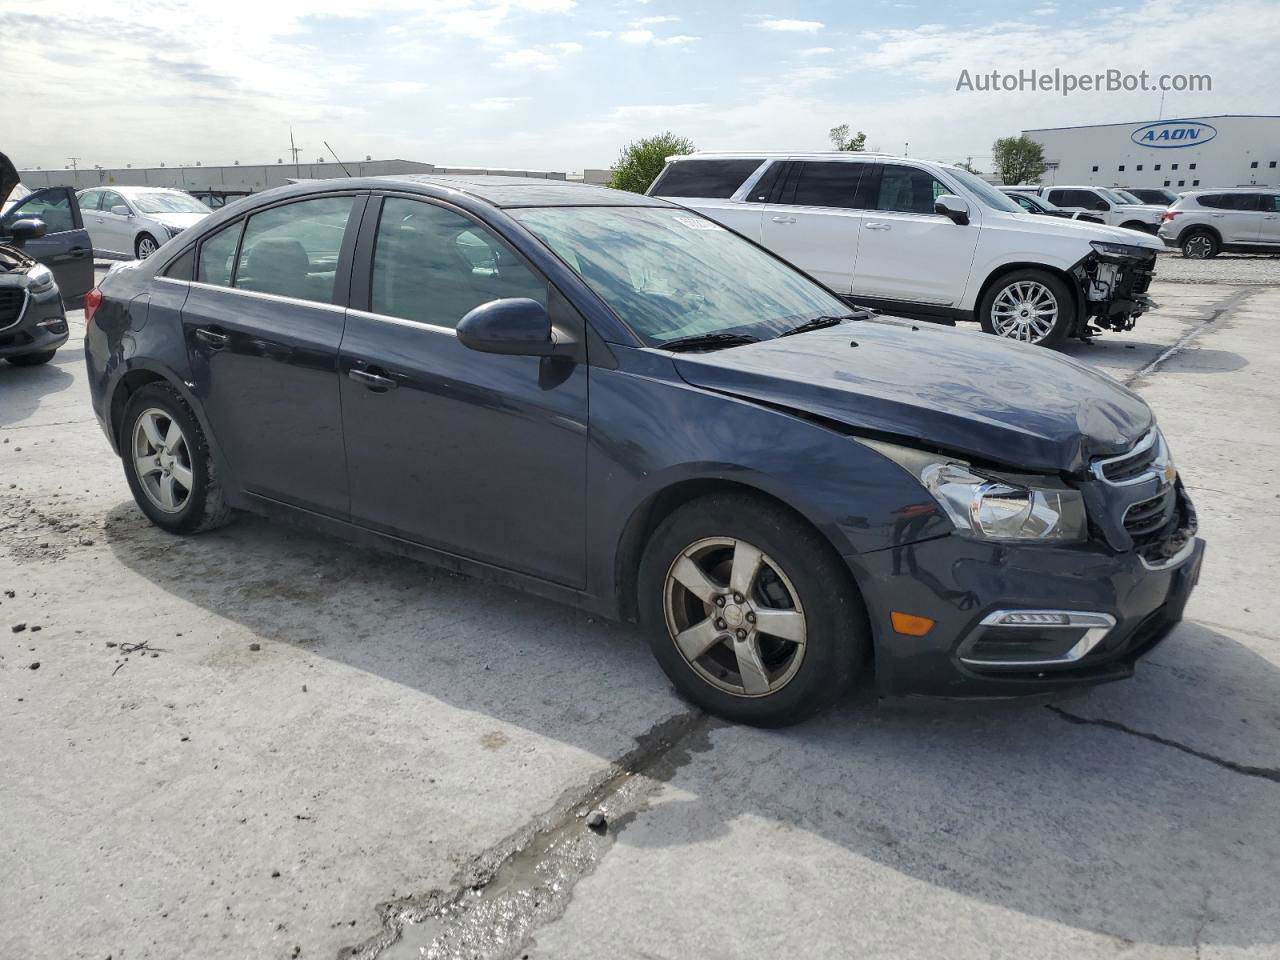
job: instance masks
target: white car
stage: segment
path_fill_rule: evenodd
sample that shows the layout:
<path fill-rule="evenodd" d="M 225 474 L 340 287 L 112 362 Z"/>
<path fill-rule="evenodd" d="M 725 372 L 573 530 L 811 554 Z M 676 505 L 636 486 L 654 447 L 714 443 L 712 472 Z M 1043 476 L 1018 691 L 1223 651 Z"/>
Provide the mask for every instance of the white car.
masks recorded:
<path fill-rule="evenodd" d="M 1152 304 L 1146 293 L 1162 243 L 1152 236 L 1119 228 L 1029 214 L 998 189 L 959 167 L 908 158 L 850 152 L 805 154 L 701 153 L 671 158 L 648 192 L 696 210 L 766 246 L 852 302 L 897 314 L 944 322 L 975 320 L 996 336 L 1051 346 L 1070 336 L 1090 337 L 1090 320 L 1099 327 L 1126 331 Z"/>
<path fill-rule="evenodd" d="M 145 260 L 166 241 L 199 222 L 212 212 L 206 204 L 182 191 L 168 188 L 108 186 L 86 189 L 77 194 L 84 223 L 96 252 L 110 256 Z"/>
<path fill-rule="evenodd" d="M 1135 197 L 1127 197 L 1121 192 L 1098 186 L 1056 186 L 1036 188 L 1036 193 L 1058 206 L 1083 209 L 1097 214 L 1109 225 L 1155 234 L 1167 205 L 1137 203 Z"/>

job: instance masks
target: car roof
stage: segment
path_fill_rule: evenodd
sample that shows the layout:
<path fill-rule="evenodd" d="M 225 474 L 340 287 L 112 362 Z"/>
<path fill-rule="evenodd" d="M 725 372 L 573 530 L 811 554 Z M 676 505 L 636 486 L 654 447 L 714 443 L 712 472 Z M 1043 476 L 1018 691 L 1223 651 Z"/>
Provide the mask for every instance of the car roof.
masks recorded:
<path fill-rule="evenodd" d="M 694 160 L 725 159 L 780 159 L 825 161 L 836 160 L 856 161 L 865 158 L 912 163 L 948 169 L 960 169 L 957 165 L 916 157 L 908 157 L 885 153 L 866 151 L 814 151 L 810 152 L 782 151 L 734 151 L 730 152 L 714 151 L 698 151 L 691 154 L 673 155 L 666 158 L 667 162 Z"/>
<path fill-rule="evenodd" d="M 557 206 L 675 206 L 661 199 L 600 186 L 570 181 L 525 177 L 490 175 L 421 175 L 394 175 L 366 178 L 372 186 L 383 187 L 398 184 L 444 188 L 472 196 L 498 208 Z M 337 179 L 326 183 L 342 183 Z"/>
<path fill-rule="evenodd" d="M 1180 197 L 1193 197 L 1205 195 L 1211 195 L 1237 193 L 1249 194 L 1256 193 L 1275 193 L 1280 192 L 1280 188 L 1256 186 L 1247 186 L 1243 187 L 1204 188 L 1177 192 Z"/>

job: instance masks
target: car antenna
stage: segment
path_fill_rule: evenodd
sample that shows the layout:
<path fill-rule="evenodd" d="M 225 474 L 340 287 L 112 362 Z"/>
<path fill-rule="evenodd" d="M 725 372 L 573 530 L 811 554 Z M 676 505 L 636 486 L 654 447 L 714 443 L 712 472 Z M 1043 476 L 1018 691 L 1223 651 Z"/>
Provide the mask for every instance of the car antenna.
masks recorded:
<path fill-rule="evenodd" d="M 327 141 L 322 141 L 325 146 L 334 157 L 334 158 L 342 168 L 349 179 L 351 175 L 336 153 Z"/>

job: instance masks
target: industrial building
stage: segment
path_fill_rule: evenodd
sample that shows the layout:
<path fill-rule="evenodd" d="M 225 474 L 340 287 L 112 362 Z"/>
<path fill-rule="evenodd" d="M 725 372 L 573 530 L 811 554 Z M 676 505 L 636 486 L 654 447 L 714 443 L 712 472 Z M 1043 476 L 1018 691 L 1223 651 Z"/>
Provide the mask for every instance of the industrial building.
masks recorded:
<path fill-rule="evenodd" d="M 1023 134 L 1043 145 L 1045 162 L 1050 166 L 1042 178 L 1044 184 L 1081 184 L 1108 186 L 1159 187 L 1188 190 L 1197 188 L 1280 185 L 1280 116 L 1246 115 L 1221 115 L 1177 119 L 1023 130 Z"/>

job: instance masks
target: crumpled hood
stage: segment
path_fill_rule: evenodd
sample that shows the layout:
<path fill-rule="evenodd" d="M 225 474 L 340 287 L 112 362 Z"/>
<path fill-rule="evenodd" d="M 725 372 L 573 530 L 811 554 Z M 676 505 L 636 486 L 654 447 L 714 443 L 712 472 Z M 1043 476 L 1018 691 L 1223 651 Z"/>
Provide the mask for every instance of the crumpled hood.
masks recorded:
<path fill-rule="evenodd" d="M 800 335 L 699 354 L 678 355 L 673 359 L 679 375 L 692 385 L 825 418 L 849 427 L 1022 470 L 1081 473 L 1092 458 L 1124 452 L 1151 429 L 1155 418 L 1143 400 L 1110 377 L 1050 350 L 943 327 L 878 316 Z"/>
<path fill-rule="evenodd" d="M 11 273 L 25 273 L 36 265 L 36 261 L 17 247 L 8 244 L 0 243 L 0 275 Z"/>

